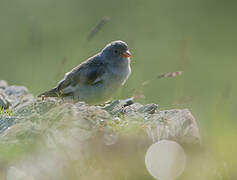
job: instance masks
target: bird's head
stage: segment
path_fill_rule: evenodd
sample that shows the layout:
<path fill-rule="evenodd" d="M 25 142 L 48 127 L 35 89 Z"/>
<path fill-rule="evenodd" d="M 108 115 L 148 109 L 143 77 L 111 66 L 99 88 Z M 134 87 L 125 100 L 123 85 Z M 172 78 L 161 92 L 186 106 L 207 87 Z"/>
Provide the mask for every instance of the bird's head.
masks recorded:
<path fill-rule="evenodd" d="M 125 60 L 129 59 L 131 55 L 131 54 L 128 49 L 128 45 L 124 42 L 119 40 L 118 41 L 114 41 L 106 45 L 104 49 L 102 50 L 101 55 L 107 60 L 111 62 L 112 61 L 114 61 L 118 63 L 118 61 Z"/>

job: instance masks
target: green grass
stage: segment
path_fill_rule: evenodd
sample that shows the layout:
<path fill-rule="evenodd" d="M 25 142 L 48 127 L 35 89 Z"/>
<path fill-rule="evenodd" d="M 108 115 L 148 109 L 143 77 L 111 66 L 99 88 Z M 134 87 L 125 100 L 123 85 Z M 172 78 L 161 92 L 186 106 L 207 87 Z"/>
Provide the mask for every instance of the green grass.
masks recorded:
<path fill-rule="evenodd" d="M 0 115 L 3 116 L 14 116 L 14 112 L 13 111 L 8 109 L 4 109 L 3 107 L 0 107 Z"/>

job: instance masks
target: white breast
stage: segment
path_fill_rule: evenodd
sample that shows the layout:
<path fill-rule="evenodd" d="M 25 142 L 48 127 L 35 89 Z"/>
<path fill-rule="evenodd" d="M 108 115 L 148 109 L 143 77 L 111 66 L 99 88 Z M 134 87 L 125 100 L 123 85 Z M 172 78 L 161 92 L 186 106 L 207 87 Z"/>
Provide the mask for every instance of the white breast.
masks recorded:
<path fill-rule="evenodd" d="M 111 78 L 115 78 L 113 79 L 118 81 L 113 83 L 120 83 L 120 85 L 123 85 L 126 81 L 131 73 L 130 60 L 129 58 L 125 59 L 124 59 L 121 64 L 120 64 L 116 66 L 109 66 L 108 68 L 109 72 L 109 76 L 110 74 Z"/>

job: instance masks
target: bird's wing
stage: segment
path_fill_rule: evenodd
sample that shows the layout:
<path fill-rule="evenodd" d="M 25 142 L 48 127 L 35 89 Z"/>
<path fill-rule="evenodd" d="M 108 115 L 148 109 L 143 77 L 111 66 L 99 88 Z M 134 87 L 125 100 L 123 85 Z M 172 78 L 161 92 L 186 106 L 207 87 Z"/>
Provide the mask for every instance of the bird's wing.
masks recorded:
<path fill-rule="evenodd" d="M 60 91 L 70 86 L 72 87 L 78 84 L 87 85 L 85 84 L 90 85 L 97 84 L 103 81 L 102 75 L 105 73 L 105 65 L 99 60 L 97 56 L 94 56 L 85 62 L 76 67 L 69 72 L 65 75 L 64 79 L 59 82 L 56 88 Z"/>

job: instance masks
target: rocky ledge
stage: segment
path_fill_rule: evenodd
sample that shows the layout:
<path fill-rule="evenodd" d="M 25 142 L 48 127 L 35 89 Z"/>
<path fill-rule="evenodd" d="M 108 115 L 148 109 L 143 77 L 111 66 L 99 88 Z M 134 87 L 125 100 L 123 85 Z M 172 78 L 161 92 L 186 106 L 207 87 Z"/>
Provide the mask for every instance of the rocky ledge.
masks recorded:
<path fill-rule="evenodd" d="M 0 120 L 0 142 L 1 146 L 6 145 L 30 145 L 34 150 L 37 146 L 37 153 L 31 149 L 31 167 L 46 172 L 39 174 L 32 170 L 31 176 L 37 179 L 47 179 L 45 175 L 50 178 L 55 179 L 61 179 L 58 177 L 66 177 L 61 172 L 57 170 L 58 173 L 52 172 L 52 167 L 49 171 L 42 167 L 42 162 L 50 163 L 50 166 L 56 166 L 59 161 L 61 163 L 60 168 L 67 167 L 68 160 L 64 160 L 66 156 L 70 161 L 73 160 L 83 159 L 96 150 L 97 153 L 101 151 L 105 152 L 109 149 L 113 152 L 121 148 L 131 151 L 127 149 L 143 149 L 153 143 L 163 139 L 173 140 L 184 146 L 195 146 L 200 144 L 200 140 L 199 131 L 196 120 L 188 109 L 182 109 L 160 110 L 157 104 L 149 104 L 143 105 L 130 99 L 122 100 L 115 100 L 109 103 L 99 106 L 90 106 L 83 102 L 73 103 L 56 98 L 36 98 L 28 92 L 27 88 L 22 86 L 9 86 L 6 81 L 0 81 L 0 105 L 1 109 Z M 26 169 L 26 162 L 20 165 L 16 163 L 14 168 L 20 166 L 23 170 L 28 171 L 29 165 Z M 40 159 L 33 163 L 32 158 L 39 157 L 40 155 Z M 82 177 L 77 174 L 73 177 Z M 27 163 L 30 164 L 28 158 Z"/>

